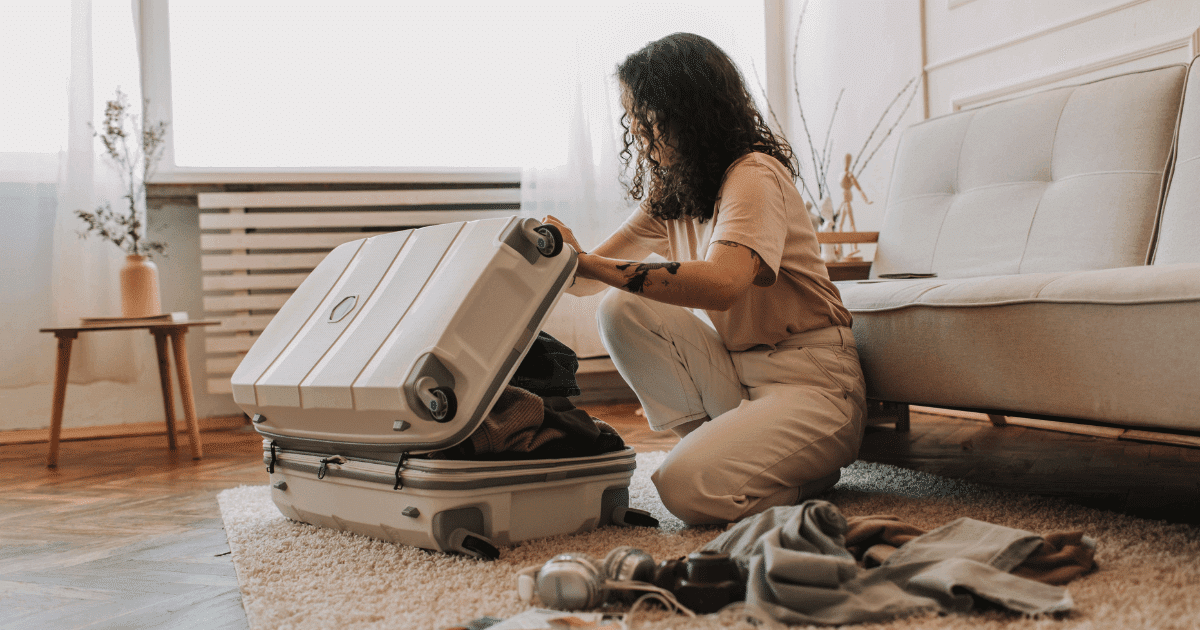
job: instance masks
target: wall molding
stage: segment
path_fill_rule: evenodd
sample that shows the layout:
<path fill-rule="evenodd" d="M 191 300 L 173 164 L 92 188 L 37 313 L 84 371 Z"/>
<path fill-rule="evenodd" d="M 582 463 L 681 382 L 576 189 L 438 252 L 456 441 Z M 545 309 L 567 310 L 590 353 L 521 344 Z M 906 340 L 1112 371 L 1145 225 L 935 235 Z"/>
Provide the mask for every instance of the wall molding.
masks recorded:
<path fill-rule="evenodd" d="M 1021 77 L 1014 81 L 992 86 L 979 91 L 951 98 L 952 111 L 967 109 L 993 101 L 1072 78 L 1133 62 L 1145 58 L 1181 49 L 1193 50 L 1194 42 L 1197 36 L 1197 32 L 1189 32 L 1152 44 L 1128 48 L 1115 54 L 1094 57 L 1083 62 L 1054 68 L 1048 71 Z"/>
<path fill-rule="evenodd" d="M 1031 30 L 1003 40 L 982 46 L 948 58 L 930 63 L 925 66 L 925 71 L 929 72 L 965 61 L 970 59 L 1029 41 L 1097 19 L 1132 7 L 1146 2 L 1149 0 L 1122 0 L 1121 2 L 1046 26 Z"/>

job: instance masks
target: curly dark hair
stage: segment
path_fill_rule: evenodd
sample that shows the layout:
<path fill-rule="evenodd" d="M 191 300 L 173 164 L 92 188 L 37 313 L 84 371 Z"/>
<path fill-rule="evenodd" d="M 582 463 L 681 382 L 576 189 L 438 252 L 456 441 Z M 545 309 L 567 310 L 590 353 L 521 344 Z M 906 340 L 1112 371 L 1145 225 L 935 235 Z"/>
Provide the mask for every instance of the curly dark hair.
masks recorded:
<path fill-rule="evenodd" d="M 660 219 L 697 218 L 702 222 L 712 219 L 716 197 L 726 171 L 735 160 L 750 152 L 762 152 L 778 159 L 796 179 L 799 167 L 788 141 L 771 130 L 756 107 L 735 64 L 716 44 L 704 37 L 689 33 L 676 33 L 650 43 L 627 57 L 616 70 L 622 87 L 625 112 L 621 118 L 624 146 L 620 155 L 628 173 L 633 165 L 633 177 L 622 182 L 634 200 L 646 199 L 648 213 Z M 663 164 L 659 149 L 669 144 L 672 158 Z"/>

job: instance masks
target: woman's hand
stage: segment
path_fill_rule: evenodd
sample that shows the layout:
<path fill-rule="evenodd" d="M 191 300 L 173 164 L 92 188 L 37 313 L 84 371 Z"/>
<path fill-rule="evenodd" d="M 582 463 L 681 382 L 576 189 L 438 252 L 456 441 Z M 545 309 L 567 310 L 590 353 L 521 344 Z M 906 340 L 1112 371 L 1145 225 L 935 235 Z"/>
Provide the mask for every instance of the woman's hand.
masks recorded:
<path fill-rule="evenodd" d="M 582 254 L 586 253 L 579 244 L 571 229 L 566 226 L 563 222 L 551 215 L 548 215 L 542 219 L 542 223 L 552 225 L 558 228 L 561 233 L 565 245 L 571 246 L 578 254 Z"/>

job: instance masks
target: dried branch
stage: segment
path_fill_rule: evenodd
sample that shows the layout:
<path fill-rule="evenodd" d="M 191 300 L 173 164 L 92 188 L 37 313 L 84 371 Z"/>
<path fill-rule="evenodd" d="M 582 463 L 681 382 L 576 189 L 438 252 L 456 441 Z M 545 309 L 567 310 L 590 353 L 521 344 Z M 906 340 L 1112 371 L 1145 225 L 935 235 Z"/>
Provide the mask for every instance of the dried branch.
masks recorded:
<path fill-rule="evenodd" d="M 768 97 L 767 102 L 768 113 L 778 132 L 781 136 L 786 133 L 781 122 L 774 111 Z M 811 200 L 813 196 L 802 173 L 798 171 L 797 178 L 801 185 L 802 197 L 806 194 Z M 752 58 L 751 64 L 758 88 L 761 93 L 766 94 L 766 91 L 763 86 L 755 64 Z"/>
<path fill-rule="evenodd" d="M 826 190 L 833 191 L 828 185 L 828 172 L 832 148 L 832 129 L 845 89 L 843 88 L 839 93 L 834 106 L 827 129 L 824 147 L 822 153 L 821 171 Z"/>
<path fill-rule="evenodd" d="M 797 64 L 800 35 L 809 0 L 805 0 L 801 7 L 796 28 L 792 56 L 792 67 L 793 89 L 798 111 L 809 148 L 813 166 L 815 182 L 817 186 L 817 195 L 813 200 L 814 205 L 826 195 L 825 180 L 821 172 L 819 155 L 815 147 L 803 108 L 799 87 L 799 79 L 797 75 Z"/>
<path fill-rule="evenodd" d="M 883 114 L 872 129 L 863 144 L 863 146 L 858 153 L 859 157 L 867 151 L 868 146 L 883 122 L 887 114 L 899 99 L 909 88 L 915 79 L 909 80 L 895 96 L 885 109 Z M 856 163 L 855 163 L 851 169 L 853 173 Z"/>
<path fill-rule="evenodd" d="M 856 176 L 862 172 L 866 168 L 870 161 L 898 126 L 904 117 L 911 105 L 919 89 L 919 83 L 916 83 L 904 107 L 896 120 L 883 136 L 879 139 L 878 143 L 863 162 L 861 167 L 856 172 L 852 166 L 851 170 Z M 881 122 L 885 116 L 881 116 Z M 856 157 L 855 164 L 858 161 Z M 884 111 L 886 116 L 887 110 Z"/>
<path fill-rule="evenodd" d="M 125 190 L 126 210 L 115 211 L 108 202 L 91 212 L 76 209 L 75 214 L 85 223 L 86 229 L 80 233 L 81 239 L 93 234 L 113 243 L 125 253 L 133 255 L 165 254 L 166 247 L 164 243 L 146 240 L 144 217 L 145 213 L 146 183 L 162 155 L 166 129 L 166 122 L 144 125 L 137 115 L 130 112 L 126 97 L 118 88 L 115 98 L 106 103 L 102 132 L 93 130 L 93 135 L 99 138 L 112 165 L 121 177 Z M 144 99 L 143 106 L 147 110 L 149 101 Z"/>

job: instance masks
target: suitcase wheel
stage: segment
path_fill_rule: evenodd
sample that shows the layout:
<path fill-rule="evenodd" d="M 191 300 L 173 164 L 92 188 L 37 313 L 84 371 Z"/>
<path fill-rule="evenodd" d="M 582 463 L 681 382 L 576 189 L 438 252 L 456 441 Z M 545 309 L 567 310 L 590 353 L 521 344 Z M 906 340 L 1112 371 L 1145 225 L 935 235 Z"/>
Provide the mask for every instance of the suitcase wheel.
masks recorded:
<path fill-rule="evenodd" d="M 545 257 L 553 257 L 558 255 L 563 250 L 563 240 L 561 232 L 555 225 L 546 224 L 538 227 L 533 230 L 532 239 L 538 250 Z"/>
<path fill-rule="evenodd" d="M 612 516 L 612 523 L 616 525 L 659 528 L 659 521 L 648 512 L 643 510 L 619 506 L 614 509 Z"/>
<path fill-rule="evenodd" d="M 444 550 L 490 560 L 497 559 L 500 555 L 499 549 L 487 538 L 464 529 L 460 528 L 451 533 L 449 539 L 450 545 Z"/>
<path fill-rule="evenodd" d="M 453 419 L 457 410 L 457 404 L 456 397 L 453 390 L 450 387 L 441 386 L 433 388 L 429 391 L 431 398 L 427 403 L 430 412 L 434 419 L 439 422 L 447 422 Z"/>

